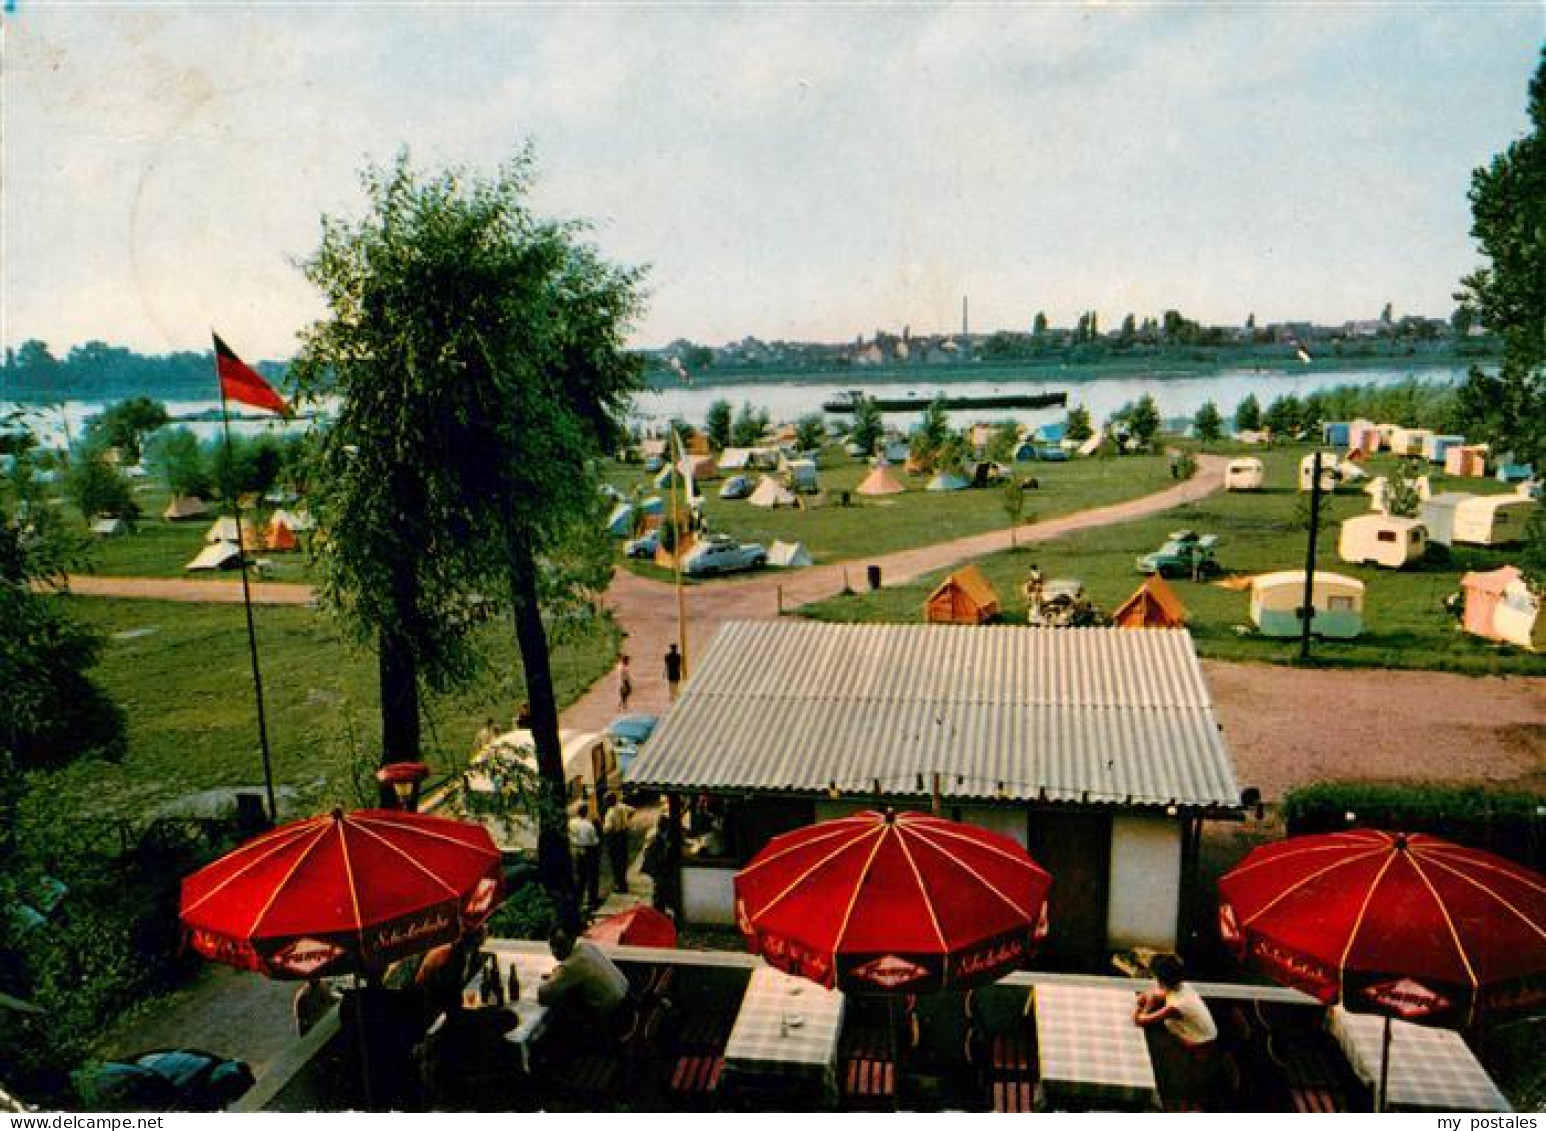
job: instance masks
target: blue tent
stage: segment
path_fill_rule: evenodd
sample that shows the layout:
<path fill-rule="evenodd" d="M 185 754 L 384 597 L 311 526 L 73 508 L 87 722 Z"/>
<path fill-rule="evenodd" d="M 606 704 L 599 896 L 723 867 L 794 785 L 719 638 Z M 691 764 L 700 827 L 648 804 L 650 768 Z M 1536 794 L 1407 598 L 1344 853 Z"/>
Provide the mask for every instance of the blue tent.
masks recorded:
<path fill-rule="evenodd" d="M 1035 442 L 1027 441 L 1021 443 L 1016 449 L 1013 457 L 1016 462 L 1032 461 L 1038 458 Z"/>
<path fill-rule="evenodd" d="M 958 475 L 947 473 L 939 473 L 934 476 L 924 488 L 928 491 L 952 491 L 966 489 L 969 485 L 965 479 Z"/>
<path fill-rule="evenodd" d="M 1350 433 L 1350 422 L 1324 422 L 1322 426 L 1322 443 L 1327 446 L 1342 449 L 1349 447 Z"/>
<path fill-rule="evenodd" d="M 619 503 L 613 510 L 607 521 L 607 534 L 612 537 L 627 537 L 633 533 L 634 507 L 627 503 Z"/>
<path fill-rule="evenodd" d="M 1053 422 L 1038 426 L 1033 433 L 1033 439 L 1039 444 L 1060 444 L 1066 436 L 1066 422 Z"/>
<path fill-rule="evenodd" d="M 665 512 L 665 504 L 663 499 L 657 495 L 644 499 L 640 505 L 640 510 L 646 515 L 663 515 Z"/>
<path fill-rule="evenodd" d="M 1499 464 L 1495 476 L 1497 481 L 1507 483 L 1521 482 L 1529 480 L 1534 474 L 1532 465 L 1506 462 Z"/>
<path fill-rule="evenodd" d="M 1045 445 L 1038 448 L 1036 458 L 1043 461 L 1069 461 L 1069 453 L 1064 449 L 1058 446 Z"/>

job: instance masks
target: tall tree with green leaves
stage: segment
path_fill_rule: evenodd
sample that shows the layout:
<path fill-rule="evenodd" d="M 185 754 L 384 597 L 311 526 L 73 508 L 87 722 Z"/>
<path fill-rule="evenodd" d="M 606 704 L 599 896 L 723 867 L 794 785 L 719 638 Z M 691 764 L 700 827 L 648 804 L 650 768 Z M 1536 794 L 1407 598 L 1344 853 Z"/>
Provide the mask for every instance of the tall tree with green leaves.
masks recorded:
<path fill-rule="evenodd" d="M 1005 480 L 1001 490 L 1001 501 L 1009 528 L 1011 548 L 1015 548 L 1017 544 L 1017 529 L 1024 522 L 1025 489 L 1019 480 L 1011 476 Z"/>
<path fill-rule="evenodd" d="M 851 436 L 852 442 L 862 448 L 867 455 L 874 453 L 882 437 L 884 429 L 883 418 L 878 406 L 873 398 L 865 396 L 860 398 L 855 406 Z"/>
<path fill-rule="evenodd" d="M 730 445 L 733 410 L 729 400 L 721 398 L 711 403 L 707 411 L 705 421 L 705 432 L 713 449 L 719 452 Z"/>
<path fill-rule="evenodd" d="M 1128 423 L 1133 435 L 1145 450 L 1150 447 L 1160 428 L 1161 418 L 1158 406 L 1152 394 L 1145 393 L 1134 405 L 1128 419 Z"/>
<path fill-rule="evenodd" d="M 797 448 L 802 451 L 812 451 L 820 448 L 825 439 L 825 425 L 823 417 L 818 413 L 811 413 L 800 417 L 795 424 Z"/>
<path fill-rule="evenodd" d="M 170 418 L 163 403 L 146 396 L 138 396 L 110 405 L 100 414 L 91 418 L 87 424 L 86 439 L 92 446 L 117 447 L 126 463 L 140 462 L 143 438 L 168 424 Z"/>
<path fill-rule="evenodd" d="M 733 421 L 731 433 L 732 446 L 741 447 L 755 447 L 760 445 L 769 427 L 770 419 L 768 412 L 764 409 L 754 407 L 748 402 L 744 402 Z"/>
<path fill-rule="evenodd" d="M 1048 321 L 1044 312 L 1038 311 L 1034 317 L 1032 327 L 1032 332 L 1033 336 L 1039 339 L 1045 336 L 1048 330 Z"/>
<path fill-rule="evenodd" d="M 1462 279 L 1456 298 L 1487 327 L 1503 339 L 1503 360 L 1496 375 L 1473 366 L 1459 390 L 1459 406 L 1473 439 L 1487 439 L 1498 453 L 1513 451 L 1517 459 L 1542 467 L 1546 457 L 1546 321 L 1546 52 L 1544 48 L 1528 94 L 1529 132 L 1472 174 L 1470 197 L 1473 220 L 1471 231 L 1488 263 Z"/>
<path fill-rule="evenodd" d="M 1253 392 L 1244 398 L 1237 405 L 1234 417 L 1234 424 L 1237 432 L 1258 431 L 1262 428 L 1262 415 L 1259 400 Z"/>
<path fill-rule="evenodd" d="M 1202 443 L 1214 443 L 1220 438 L 1222 427 L 1222 418 L 1214 402 L 1209 400 L 1199 408 L 1193 419 L 1193 427 L 1197 437 Z"/>
<path fill-rule="evenodd" d="M 1408 458 L 1399 460 L 1396 466 L 1386 478 L 1383 499 L 1383 508 L 1385 513 L 1394 517 L 1417 518 L 1421 505 L 1421 497 L 1418 482 L 1426 470 L 1422 461 Z"/>
<path fill-rule="evenodd" d="M 1094 434 L 1089 411 L 1085 406 L 1077 405 L 1068 411 L 1065 426 L 1065 437 L 1071 441 L 1082 442 Z"/>
<path fill-rule="evenodd" d="M 140 516 L 140 509 L 128 480 L 102 451 L 88 451 L 72 465 L 65 479 L 65 492 L 88 524 L 100 516 L 120 518 L 132 524 Z"/>
<path fill-rule="evenodd" d="M 1262 418 L 1264 426 L 1277 438 L 1291 437 L 1299 431 L 1301 420 L 1301 406 L 1297 397 L 1292 394 L 1286 394 L 1272 400 Z"/>
<path fill-rule="evenodd" d="M 382 697 L 383 762 L 415 757 L 419 749 L 419 688 L 453 686 L 475 671 L 479 660 L 471 635 L 476 594 L 499 593 L 507 599 L 515 622 L 539 771 L 546 793 L 539 838 L 539 865 L 544 883 L 566 910 L 574 905 L 564 821 L 565 784 L 544 608 L 591 599 L 609 575 L 610 561 L 601 549 L 595 457 L 611 447 L 632 394 L 643 386 L 641 362 L 625 348 L 625 336 L 640 308 L 640 273 L 609 264 L 585 239 L 582 223 L 541 219 L 529 209 L 532 156 L 525 150 L 487 180 L 455 171 L 420 175 L 404 157 L 362 175 L 370 210 L 361 220 L 326 218 L 321 246 L 304 269 L 328 300 L 331 316 L 306 329 L 293 371 L 303 390 L 329 388 L 340 399 L 337 420 L 321 441 L 312 503 L 322 531 L 322 594 L 359 637 L 379 647 Z"/>

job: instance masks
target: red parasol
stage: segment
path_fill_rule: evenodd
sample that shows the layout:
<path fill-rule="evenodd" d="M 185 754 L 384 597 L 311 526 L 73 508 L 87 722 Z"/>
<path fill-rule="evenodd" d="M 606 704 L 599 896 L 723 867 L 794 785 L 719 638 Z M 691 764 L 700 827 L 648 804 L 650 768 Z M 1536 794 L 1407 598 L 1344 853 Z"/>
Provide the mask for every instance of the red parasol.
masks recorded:
<path fill-rule="evenodd" d="M 1020 966 L 1046 930 L 1046 898 L 1052 880 L 1010 837 L 913 811 L 896 814 L 869 811 L 791 832 L 773 839 L 735 878 L 737 922 L 751 949 L 775 966 L 825 985 L 863 992 L 913 993 L 965 988 L 994 980 Z"/>
<path fill-rule="evenodd" d="M 640 904 L 596 922 L 585 933 L 585 937 L 608 944 L 666 948 L 674 948 L 677 940 L 676 927 L 670 918 L 648 905 Z"/>
<path fill-rule="evenodd" d="M 500 852 L 483 826 L 401 811 L 367 810 L 346 814 L 338 811 L 293 823 L 257 837 L 182 881 L 181 917 L 188 944 L 204 957 L 285 980 L 379 969 L 395 960 L 456 939 L 485 919 L 502 897 Z"/>
<path fill-rule="evenodd" d="M 1426 835 L 1353 830 L 1339 833 L 1297 837 L 1258 848 L 1220 881 L 1222 935 L 1276 979 L 1329 1003 L 1340 1000 L 1351 1011 L 1383 1013 L 1417 1023 L 1442 1025 L 1469 1024 L 1482 1012 L 1500 1015 L 1546 1004 L 1546 877 L 1502 858 Z"/>

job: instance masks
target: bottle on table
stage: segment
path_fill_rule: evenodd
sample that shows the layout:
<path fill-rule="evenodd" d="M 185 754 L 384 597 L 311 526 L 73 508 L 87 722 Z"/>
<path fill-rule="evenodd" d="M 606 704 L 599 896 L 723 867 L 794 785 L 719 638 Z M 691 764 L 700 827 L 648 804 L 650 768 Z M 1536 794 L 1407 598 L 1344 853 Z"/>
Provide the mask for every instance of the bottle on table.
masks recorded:
<path fill-rule="evenodd" d="M 512 1005 L 518 1001 L 520 996 L 520 988 L 518 965 L 512 960 L 510 967 L 508 979 L 508 1000 Z"/>

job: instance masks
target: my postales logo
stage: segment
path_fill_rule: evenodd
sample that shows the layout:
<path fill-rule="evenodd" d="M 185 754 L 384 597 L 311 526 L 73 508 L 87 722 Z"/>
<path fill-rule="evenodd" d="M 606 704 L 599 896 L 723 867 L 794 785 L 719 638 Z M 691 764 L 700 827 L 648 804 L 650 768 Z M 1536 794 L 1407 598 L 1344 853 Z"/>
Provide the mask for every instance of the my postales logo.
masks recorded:
<path fill-rule="evenodd" d="M 929 972 L 926 968 L 894 954 L 888 954 L 869 961 L 855 968 L 852 972 L 854 977 L 888 988 L 904 985 L 927 976 Z"/>
<path fill-rule="evenodd" d="M 1438 992 L 1411 978 L 1402 978 L 1367 986 L 1362 992 L 1365 997 L 1405 1019 L 1419 1018 L 1448 1009 L 1453 1003 Z"/>

